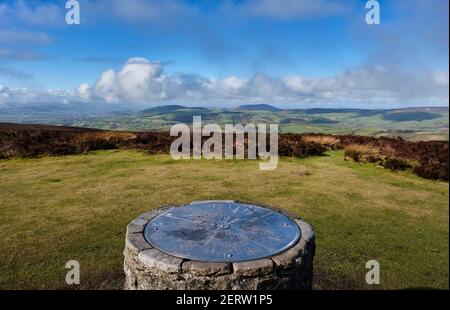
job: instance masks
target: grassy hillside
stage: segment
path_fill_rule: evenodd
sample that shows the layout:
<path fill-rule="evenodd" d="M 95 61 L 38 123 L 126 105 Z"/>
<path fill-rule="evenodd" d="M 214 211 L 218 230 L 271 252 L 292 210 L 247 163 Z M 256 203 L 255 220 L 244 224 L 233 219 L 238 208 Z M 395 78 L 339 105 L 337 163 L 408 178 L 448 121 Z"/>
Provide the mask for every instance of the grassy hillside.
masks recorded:
<path fill-rule="evenodd" d="M 202 199 L 233 199 L 273 205 L 298 214 L 313 225 L 317 234 L 317 251 L 315 261 L 315 287 L 332 289 L 345 288 L 369 288 L 396 289 L 426 287 L 448 289 L 449 265 L 449 194 L 448 183 L 425 180 L 406 172 L 395 173 L 372 165 L 343 161 L 343 152 L 332 152 L 325 156 L 303 159 L 283 158 L 275 171 L 260 171 L 256 161 L 173 161 L 168 154 L 151 156 L 139 151 L 115 150 L 73 156 L 7 160 L 0 161 L 0 227 L 2 234 L 0 241 L 0 288 L 66 288 L 64 263 L 74 258 L 81 263 L 81 288 L 121 288 L 125 224 L 143 212 L 167 204 L 180 204 Z M 381 287 L 369 287 L 364 283 L 365 261 L 377 259 L 381 266 Z"/>

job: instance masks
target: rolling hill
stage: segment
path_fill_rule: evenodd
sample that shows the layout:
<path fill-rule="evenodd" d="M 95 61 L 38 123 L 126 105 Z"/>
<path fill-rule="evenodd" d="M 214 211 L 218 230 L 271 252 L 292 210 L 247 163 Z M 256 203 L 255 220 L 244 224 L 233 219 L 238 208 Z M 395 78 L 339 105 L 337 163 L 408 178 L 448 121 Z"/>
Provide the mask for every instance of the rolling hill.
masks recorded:
<path fill-rule="evenodd" d="M 449 134 L 449 107 L 421 107 L 382 110 L 368 109 L 326 109 L 322 108 L 306 109 L 282 109 L 266 104 L 242 105 L 234 109 L 209 108 L 205 107 L 189 107 L 181 105 L 171 105 L 154 107 L 140 111 L 125 111 L 111 108 L 107 110 L 102 106 L 96 106 L 94 111 L 89 113 L 85 106 L 80 105 L 81 110 L 75 110 L 75 106 L 67 106 L 63 111 L 49 107 L 45 109 L 24 108 L 16 110 L 0 111 L 0 122 L 37 123 L 95 128 L 116 130 L 151 131 L 161 131 L 168 130 L 173 124 L 182 123 L 191 124 L 193 116 L 201 116 L 203 121 L 209 123 L 217 123 L 221 125 L 229 123 L 279 124 L 281 132 L 290 133 L 301 133 L 308 132 L 338 134 L 352 134 L 378 136 L 399 136 L 409 140 L 448 140 Z"/>

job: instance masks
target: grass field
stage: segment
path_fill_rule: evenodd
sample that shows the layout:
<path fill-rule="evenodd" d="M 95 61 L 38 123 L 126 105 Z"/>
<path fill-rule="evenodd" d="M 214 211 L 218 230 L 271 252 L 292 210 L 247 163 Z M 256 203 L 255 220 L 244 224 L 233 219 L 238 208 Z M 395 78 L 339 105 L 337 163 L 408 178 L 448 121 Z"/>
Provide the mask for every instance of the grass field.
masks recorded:
<path fill-rule="evenodd" d="M 187 203 L 194 200 L 213 199 L 233 199 L 276 206 L 296 213 L 314 226 L 317 236 L 317 250 L 315 260 L 315 288 L 338 289 L 342 288 L 359 289 L 449 288 L 449 184 L 419 178 L 408 172 L 395 173 L 372 165 L 343 161 L 343 152 L 333 152 L 326 156 L 303 159 L 283 158 L 275 171 L 260 171 L 256 161 L 173 161 L 168 154 L 151 156 L 139 151 L 116 150 L 95 152 L 85 155 L 0 161 L 0 227 L 2 234 L 0 241 L 0 289 L 38 288 L 70 288 L 65 283 L 65 262 L 72 259 L 79 260 L 81 267 L 81 288 L 121 288 L 125 224 L 143 212 L 162 205 Z M 369 286 L 365 284 L 365 262 L 372 259 L 379 260 L 381 269 L 381 286 Z"/>

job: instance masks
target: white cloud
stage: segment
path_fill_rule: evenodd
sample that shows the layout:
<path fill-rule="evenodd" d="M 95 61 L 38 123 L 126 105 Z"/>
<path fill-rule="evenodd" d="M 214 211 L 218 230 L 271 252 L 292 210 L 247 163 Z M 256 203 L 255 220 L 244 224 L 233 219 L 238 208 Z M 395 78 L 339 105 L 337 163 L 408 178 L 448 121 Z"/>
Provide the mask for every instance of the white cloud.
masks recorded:
<path fill-rule="evenodd" d="M 0 106 L 2 102 L 6 101 L 6 100 L 9 96 L 9 89 L 7 87 L 0 85 Z"/>
<path fill-rule="evenodd" d="M 118 100 L 118 91 L 116 83 L 116 73 L 111 69 L 102 73 L 98 81 L 94 84 L 93 90 L 97 96 L 109 102 L 113 102 Z"/>
<path fill-rule="evenodd" d="M 89 84 L 87 83 L 83 83 L 76 88 L 75 92 L 78 96 L 84 100 L 89 100 L 90 98 Z"/>
<path fill-rule="evenodd" d="M 23 43 L 36 44 L 48 44 L 53 42 L 53 38 L 49 35 L 45 33 L 41 32 L 24 31 L 14 30 L 0 30 L 0 43 L 5 44 Z"/>
<path fill-rule="evenodd" d="M 192 20 L 193 17 L 197 16 L 197 10 L 194 5 L 189 5 L 183 1 L 173 0 L 125 0 L 80 0 L 80 4 L 84 9 L 83 20 L 89 23 L 96 23 L 100 19 L 113 19 L 132 24 L 155 24 L 160 26 L 169 25 L 180 22 L 187 19 Z"/>
<path fill-rule="evenodd" d="M 32 61 L 48 59 L 52 58 L 53 57 L 49 55 L 44 53 L 37 52 L 30 50 L 26 49 L 4 48 L 0 47 L 0 59 L 13 60 Z"/>
<path fill-rule="evenodd" d="M 78 99 L 78 97 L 75 97 L 73 93 L 69 91 L 56 89 L 40 90 L 33 90 L 25 88 L 7 88 L 3 92 L 4 97 L 3 100 L 3 105 L 12 106 L 18 106 L 37 105 L 45 103 L 62 103 L 66 100 L 70 101 Z"/>
<path fill-rule="evenodd" d="M 434 71 L 432 75 L 435 83 L 437 84 L 448 88 L 449 86 L 449 71 Z"/>
<path fill-rule="evenodd" d="M 35 26 L 63 26 L 65 23 L 64 19 L 65 13 L 65 6 L 50 2 L 30 1 L 27 2 L 23 0 L 12 1 L 10 4 L 0 5 L 0 23 L 19 22 L 23 24 Z"/>
<path fill-rule="evenodd" d="M 254 17 L 271 18 L 277 20 L 287 21 L 292 20 L 335 15 L 342 15 L 348 13 L 352 2 L 347 0 L 346 2 L 323 0 L 269 0 L 248 0 L 235 4 L 229 3 L 224 6 L 224 8 L 228 13 L 233 12 L 238 16 L 245 17 Z"/>
<path fill-rule="evenodd" d="M 234 76 L 229 77 L 218 81 L 223 85 L 223 86 L 225 89 L 234 90 L 242 89 L 245 85 L 245 80 L 239 78 Z"/>
<path fill-rule="evenodd" d="M 312 94 L 315 86 L 317 82 L 313 79 L 297 75 L 292 75 L 290 76 L 286 76 L 283 80 L 286 85 L 287 88 L 295 93 Z"/>
<path fill-rule="evenodd" d="M 162 64 L 142 58 L 131 58 L 117 71 L 110 69 L 101 73 L 97 81 L 92 85 L 85 83 L 78 86 L 74 91 L 13 89 L 1 88 L 2 101 L 11 104 L 35 104 L 41 102 L 100 102 L 127 105 L 154 105 L 170 101 L 181 103 L 234 105 L 238 103 L 260 103 L 295 104 L 301 106 L 347 106 L 367 108 L 397 106 L 417 106 L 448 105 L 448 71 L 438 71 L 415 73 L 398 71 L 389 67 L 379 66 L 364 66 L 353 69 L 332 77 L 313 78 L 300 75 L 293 75 L 281 77 L 274 77 L 263 74 L 256 74 L 248 79 L 233 76 L 221 78 L 210 78 L 189 74 L 166 74 Z"/>
<path fill-rule="evenodd" d="M 164 79 L 162 76 L 162 65 L 158 63 L 153 63 L 143 58 L 130 58 L 118 73 L 111 69 L 102 73 L 92 88 L 93 95 L 108 102 L 117 102 L 124 101 L 140 103 L 157 99 L 166 99 L 162 91 Z M 88 92 L 84 83 L 82 89 L 85 94 Z"/>
<path fill-rule="evenodd" d="M 31 74 L 27 72 L 25 72 L 7 67 L 0 65 L 0 76 L 5 76 L 5 77 L 23 81 L 27 81 L 32 79 L 34 76 Z"/>

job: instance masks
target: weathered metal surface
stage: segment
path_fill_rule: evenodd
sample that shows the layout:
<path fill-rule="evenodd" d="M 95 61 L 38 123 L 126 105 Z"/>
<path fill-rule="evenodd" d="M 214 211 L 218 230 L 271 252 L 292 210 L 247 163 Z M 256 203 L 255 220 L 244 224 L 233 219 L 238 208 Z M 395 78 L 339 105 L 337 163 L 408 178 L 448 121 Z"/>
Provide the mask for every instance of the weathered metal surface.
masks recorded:
<path fill-rule="evenodd" d="M 158 216 L 149 222 L 144 231 L 146 240 L 153 246 L 161 251 L 171 255 L 192 260 L 216 262 L 234 262 L 255 260 L 276 255 L 288 249 L 299 240 L 301 232 L 297 224 L 285 215 L 271 210 L 253 205 L 225 201 L 219 202 L 198 202 L 180 207 L 172 208 Z"/>

